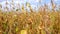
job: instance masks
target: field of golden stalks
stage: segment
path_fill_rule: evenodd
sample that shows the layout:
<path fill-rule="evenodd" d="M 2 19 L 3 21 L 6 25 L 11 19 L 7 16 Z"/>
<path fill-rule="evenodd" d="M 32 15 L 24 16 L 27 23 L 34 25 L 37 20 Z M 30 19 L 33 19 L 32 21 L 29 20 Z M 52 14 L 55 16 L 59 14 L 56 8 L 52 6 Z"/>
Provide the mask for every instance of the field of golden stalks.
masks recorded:
<path fill-rule="evenodd" d="M 60 34 L 60 12 L 27 12 L 25 15 L 25 13 L 11 12 L 6 12 L 8 13 L 4 12 L 0 12 L 0 34 Z"/>
<path fill-rule="evenodd" d="M 0 34 L 60 34 L 60 10 L 54 10 L 55 6 L 53 4 L 51 0 L 52 7 L 52 10 L 50 10 L 46 7 L 49 7 L 47 5 L 43 5 L 45 6 L 41 8 L 37 11 L 33 11 L 31 6 L 29 6 L 30 8 L 30 13 L 29 11 L 25 11 L 24 8 L 23 6 L 22 8 L 22 12 L 19 12 L 18 9 L 15 11 L 8 12 L 10 11 L 6 12 L 4 12 L 0 10 Z"/>

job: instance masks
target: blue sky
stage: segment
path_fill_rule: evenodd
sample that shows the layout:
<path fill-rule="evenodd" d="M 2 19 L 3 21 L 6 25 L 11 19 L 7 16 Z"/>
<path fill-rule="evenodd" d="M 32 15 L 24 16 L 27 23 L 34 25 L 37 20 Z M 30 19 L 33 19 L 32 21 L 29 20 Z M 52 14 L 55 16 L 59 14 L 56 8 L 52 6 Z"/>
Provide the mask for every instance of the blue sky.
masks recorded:
<path fill-rule="evenodd" d="M 33 6 L 31 7 L 36 7 L 37 9 L 37 5 L 39 5 L 41 4 L 37 1 L 39 0 L 14 0 L 17 4 L 19 2 L 20 3 L 24 3 L 28 2 Z M 50 6 L 50 0 L 41 0 L 41 3 L 42 5 L 46 3 L 47 4 Z M 60 5 L 60 0 L 52 0 L 58 5 Z M 4 3 L 4 2 L 7 0 L 0 0 L 0 3 L 2 3 L 4 7 Z M 11 0 L 8 0 L 9 3 Z M 17 3 L 17 1 L 18 1 L 18 2 Z"/>
<path fill-rule="evenodd" d="M 39 0 L 13 0 L 16 1 L 23 1 L 23 3 L 26 2 L 28 2 L 32 5 L 37 5 L 41 4 L 37 1 Z M 41 3 L 44 4 L 44 3 L 49 4 L 50 2 L 50 0 L 42 0 Z M 60 0 L 53 0 L 56 4 L 60 4 Z M 0 4 L 1 2 L 4 3 L 2 2 L 7 1 L 5 0 L 0 0 Z M 8 1 L 12 1 L 10 0 L 8 0 Z"/>
<path fill-rule="evenodd" d="M 31 4 L 35 4 L 38 3 L 38 0 L 16 0 L 14 1 L 19 1 L 30 2 Z M 42 0 L 42 3 L 49 3 L 51 1 L 49 0 Z M 60 0 L 53 0 L 54 2 L 59 4 L 60 2 Z M 0 0 L 0 2 L 7 1 L 5 0 Z M 10 1 L 12 0 L 7 0 Z"/>

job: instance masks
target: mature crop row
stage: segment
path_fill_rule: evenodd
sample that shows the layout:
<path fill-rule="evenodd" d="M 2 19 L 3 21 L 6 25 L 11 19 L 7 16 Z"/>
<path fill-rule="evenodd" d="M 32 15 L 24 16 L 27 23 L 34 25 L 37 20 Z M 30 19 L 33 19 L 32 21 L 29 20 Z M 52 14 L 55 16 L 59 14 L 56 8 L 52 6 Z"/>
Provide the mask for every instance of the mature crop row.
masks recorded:
<path fill-rule="evenodd" d="M 3 12 L 1 9 L 2 6 L 0 6 L 0 34 L 60 34 L 60 13 L 59 6 L 57 9 L 59 10 L 55 10 L 56 7 L 53 3 L 53 1 L 51 1 L 52 6 L 52 10 L 50 10 L 46 4 L 42 7 L 40 7 L 38 11 L 36 11 L 32 10 L 32 8 L 28 3 L 27 6 L 28 7 L 30 8 L 30 12 L 26 10 L 25 11 L 23 6 L 22 8 L 22 12 L 19 11 L 19 9 L 16 9 L 16 11 L 12 10 L 12 11 Z"/>
<path fill-rule="evenodd" d="M 45 13 L 44 12 L 27 12 L 27 13 L 18 13 L 18 12 L 7 12 L 8 13 L 0 12 L 0 34 L 21 34 L 21 31 L 22 31 L 22 33 L 25 32 L 26 34 L 60 34 L 60 12 L 45 12 Z M 27 33 L 26 33 L 27 32 Z"/>

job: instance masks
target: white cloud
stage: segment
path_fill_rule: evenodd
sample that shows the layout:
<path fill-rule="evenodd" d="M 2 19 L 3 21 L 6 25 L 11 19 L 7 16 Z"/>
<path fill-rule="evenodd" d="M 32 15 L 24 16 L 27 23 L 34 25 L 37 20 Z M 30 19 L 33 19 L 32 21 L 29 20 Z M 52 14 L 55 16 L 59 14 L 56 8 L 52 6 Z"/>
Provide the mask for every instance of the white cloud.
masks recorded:
<path fill-rule="evenodd" d="M 59 0 L 54 0 L 56 2 Z"/>
<path fill-rule="evenodd" d="M 40 2 L 42 0 L 35 0 L 36 2 Z"/>

